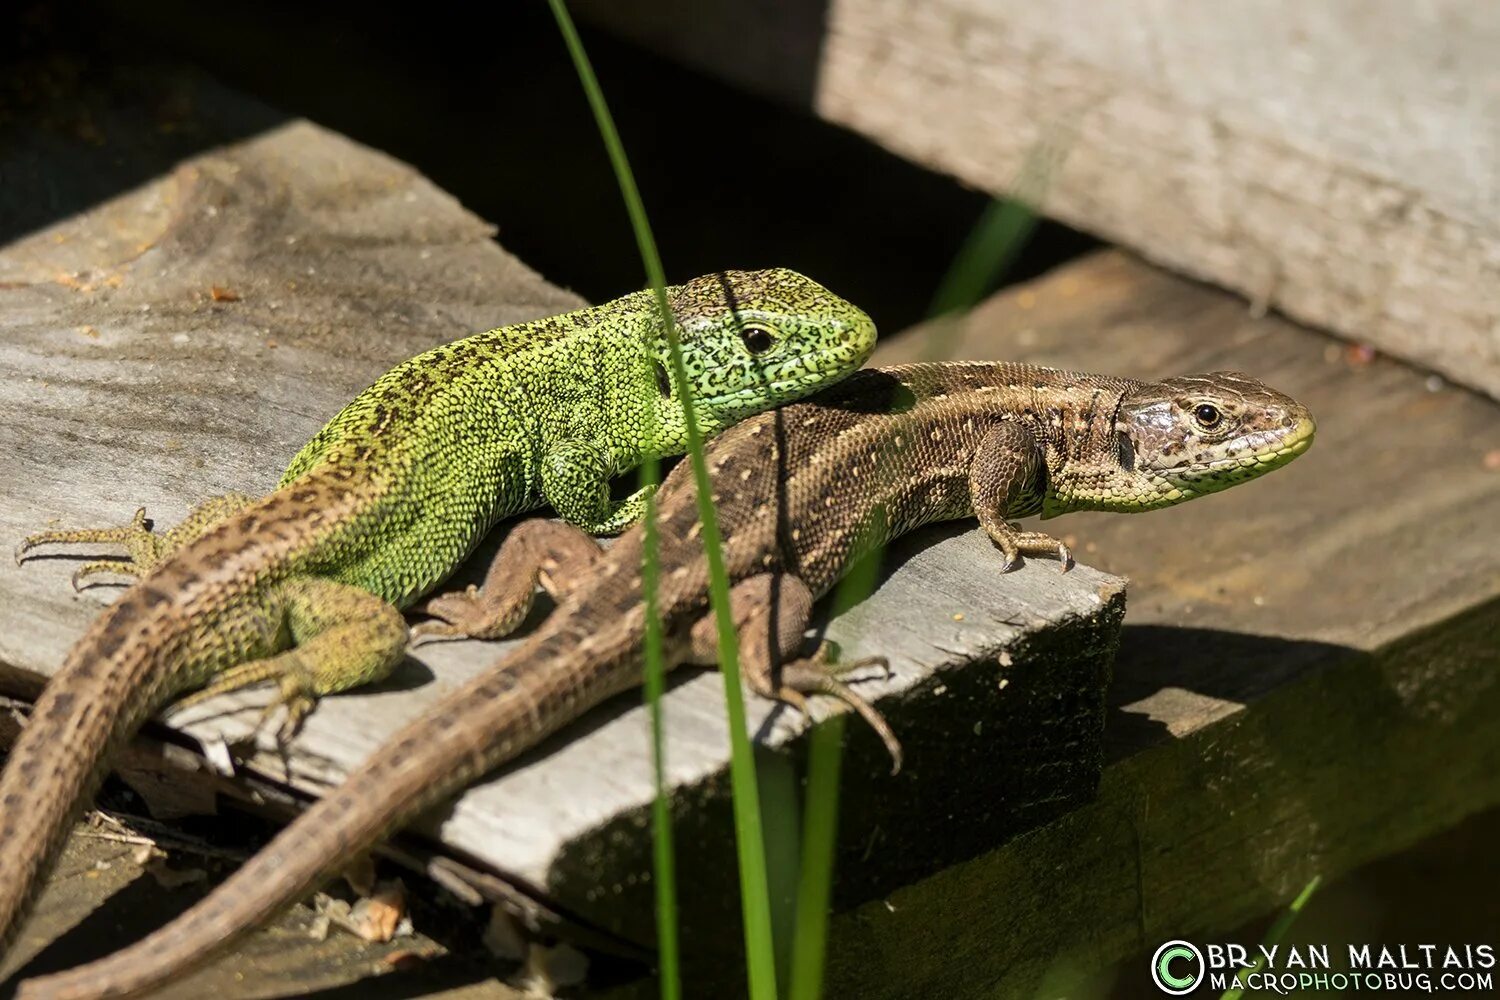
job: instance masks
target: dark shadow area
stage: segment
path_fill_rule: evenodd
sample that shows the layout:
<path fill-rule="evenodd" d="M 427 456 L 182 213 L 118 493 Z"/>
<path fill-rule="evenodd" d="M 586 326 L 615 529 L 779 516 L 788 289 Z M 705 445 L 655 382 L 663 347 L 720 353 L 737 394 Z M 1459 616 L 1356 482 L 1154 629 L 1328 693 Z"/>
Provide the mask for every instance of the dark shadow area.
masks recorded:
<path fill-rule="evenodd" d="M 82 5 L 36 2 L 25 15 L 30 56 L 9 69 L 10 88 L 27 94 L 21 118 L 53 129 L 16 147 L 5 187 L 5 239 L 35 229 L 154 176 L 184 156 L 275 124 L 278 114 L 186 130 L 178 120 L 193 101 L 137 94 L 119 66 L 165 59 L 194 63 L 209 76 L 296 116 L 304 116 L 412 163 L 477 214 L 498 224 L 501 243 L 550 279 L 600 301 L 641 286 L 642 271 L 623 205 L 578 83 L 547 8 L 540 3 L 506 5 L 494 30 L 466 31 L 473 9 L 449 0 L 387 19 L 347 0 L 318 6 L 231 0 L 211 15 L 181 0 L 132 3 L 97 0 Z M 921 319 L 953 256 L 989 199 L 798 111 L 742 93 L 584 25 L 583 34 L 627 146 L 672 281 L 727 267 L 787 266 L 803 271 L 863 306 L 889 334 Z M 1097 245 L 1090 237 L 1044 223 L 1007 281 L 1030 277 Z M 102 98 L 118 115 L 101 117 L 95 103 L 65 114 L 52 77 Z"/>
<path fill-rule="evenodd" d="M 1335 644 L 1292 640 L 1223 630 L 1153 625 L 1132 625 L 1127 622 L 1122 629 L 1108 699 L 1109 710 L 1105 734 L 1106 763 L 1116 762 L 1171 737 L 1164 723 L 1126 708 L 1170 687 L 1225 701 L 1250 702 L 1304 673 L 1355 657 L 1368 658 L 1368 654 Z"/>
<path fill-rule="evenodd" d="M 90 208 L 171 171 L 181 160 L 217 146 L 240 140 L 284 123 L 286 117 L 267 106 L 235 97 L 196 74 L 162 63 L 157 52 L 132 48 L 97 25 L 86 13 L 63 4 L 27 3 L 0 16 L 0 220 L 0 243 L 5 243 Z"/>
<path fill-rule="evenodd" d="M 450 952 L 433 959 L 425 960 L 416 969 L 402 969 L 377 977 L 365 977 L 341 985 L 311 990 L 290 989 L 275 996 L 300 1000 L 406 1000 L 462 988 L 493 978 L 494 972 L 472 958 Z"/>

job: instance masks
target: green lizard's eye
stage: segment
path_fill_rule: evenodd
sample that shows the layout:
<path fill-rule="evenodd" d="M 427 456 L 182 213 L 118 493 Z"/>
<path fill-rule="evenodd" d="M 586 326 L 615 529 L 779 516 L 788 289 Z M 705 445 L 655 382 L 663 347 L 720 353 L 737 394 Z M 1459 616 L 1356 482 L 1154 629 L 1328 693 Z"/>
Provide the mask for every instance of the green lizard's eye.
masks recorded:
<path fill-rule="evenodd" d="M 666 370 L 664 366 L 660 361 L 655 361 L 654 368 L 657 388 L 662 397 L 670 399 L 672 386 Z"/>
<path fill-rule="evenodd" d="M 753 355 L 760 355 L 769 350 L 774 345 L 774 339 L 768 331 L 760 327 L 746 326 L 741 329 L 741 337 L 748 351 Z"/>
<path fill-rule="evenodd" d="M 1199 426 L 1206 430 L 1211 430 L 1218 426 L 1222 419 L 1222 415 L 1218 408 L 1208 403 L 1201 403 L 1194 410 L 1194 417 Z"/>

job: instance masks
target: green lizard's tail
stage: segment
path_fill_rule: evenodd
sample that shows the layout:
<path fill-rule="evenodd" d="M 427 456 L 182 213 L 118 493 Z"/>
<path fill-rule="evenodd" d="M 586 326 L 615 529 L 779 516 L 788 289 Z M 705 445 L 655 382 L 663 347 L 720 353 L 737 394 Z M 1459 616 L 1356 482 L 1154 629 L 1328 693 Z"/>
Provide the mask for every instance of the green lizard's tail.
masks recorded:
<path fill-rule="evenodd" d="M 96 790 L 106 769 L 104 762 L 159 704 L 164 659 L 161 639 L 173 600 L 150 580 L 131 589 L 75 645 L 61 669 L 43 691 L 0 776 L 0 956 L 7 954 L 76 818 Z"/>
<path fill-rule="evenodd" d="M 512 656 L 506 667 L 483 674 L 455 691 L 392 738 L 328 796 L 317 802 L 204 900 L 136 944 L 103 959 L 69 971 L 24 982 L 16 1000 L 75 1000 L 133 996 L 157 988 L 199 967 L 321 883 L 390 832 L 515 755 L 587 707 L 618 691 L 620 670 L 608 670 L 595 654 L 583 655 L 569 624 L 542 630 Z M 587 672 L 599 681 L 593 687 L 574 688 L 567 679 Z"/>
<path fill-rule="evenodd" d="M 95 793 L 116 751 L 148 717 L 196 680 L 185 640 L 224 607 L 285 570 L 288 552 L 303 551 L 317 540 L 321 518 L 303 516 L 340 497 L 337 483 L 303 481 L 246 507 L 171 555 L 102 615 L 72 649 L 39 698 L 0 775 L 0 959 L 7 955 L 76 819 Z"/>

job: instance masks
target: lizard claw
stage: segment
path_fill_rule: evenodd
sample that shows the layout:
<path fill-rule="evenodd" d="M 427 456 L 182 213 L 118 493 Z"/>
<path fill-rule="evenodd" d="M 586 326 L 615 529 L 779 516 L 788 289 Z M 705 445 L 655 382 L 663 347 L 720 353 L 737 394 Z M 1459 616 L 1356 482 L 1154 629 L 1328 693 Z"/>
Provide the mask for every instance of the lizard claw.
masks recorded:
<path fill-rule="evenodd" d="M 1028 532 L 1020 530 L 1020 525 L 1003 521 L 998 527 L 990 528 L 989 533 L 992 540 L 1004 557 L 1000 572 L 1009 572 L 1019 566 L 1023 557 L 1038 556 L 1054 557 L 1059 560 L 1062 572 L 1067 572 L 1075 563 L 1069 547 L 1062 541 L 1040 532 Z"/>
<path fill-rule="evenodd" d="M 880 666 L 889 678 L 892 672 L 885 656 L 871 656 L 845 664 L 831 664 L 819 661 L 817 653 L 812 658 L 783 666 L 782 683 L 775 696 L 780 700 L 786 701 L 808 714 L 803 693 L 821 693 L 837 699 L 859 715 L 881 739 L 892 759 L 892 776 L 899 774 L 903 763 L 903 750 L 899 740 L 880 711 L 844 683 L 833 676 L 835 672 L 842 675 L 874 666 Z"/>
<path fill-rule="evenodd" d="M 472 613 L 473 609 L 479 598 L 479 589 L 471 583 L 464 590 L 443 593 L 430 598 L 421 609 L 424 614 L 451 622 Z"/>
<path fill-rule="evenodd" d="M 434 639 L 472 639 L 489 640 L 503 638 L 519 627 L 532 607 L 532 594 L 529 590 L 522 599 L 491 599 L 480 587 L 470 584 L 464 590 L 440 594 L 428 600 L 420 611 L 437 620 L 420 623 L 411 630 L 411 645 Z"/>
<path fill-rule="evenodd" d="M 825 665 L 825 669 L 832 675 L 857 683 L 871 678 L 855 678 L 850 675 L 871 667 L 879 667 L 882 680 L 888 680 L 895 675 L 887 657 L 880 655 L 870 656 L 848 662 L 841 662 L 839 658 L 841 654 L 838 644 L 829 639 L 823 639 L 810 658 Z"/>
<path fill-rule="evenodd" d="M 466 640 L 469 636 L 449 622 L 440 620 L 432 620 L 419 623 L 410 629 L 408 647 L 413 648 L 432 642 Z"/>
<path fill-rule="evenodd" d="M 310 682 L 300 673 L 290 672 L 281 675 L 278 680 L 278 693 L 264 706 L 249 736 L 249 740 L 252 745 L 258 744 L 260 734 L 268 728 L 278 709 L 285 709 L 283 720 L 276 730 L 274 738 L 277 751 L 284 759 L 288 756 L 290 745 L 317 704 L 316 696 L 310 693 Z"/>
<path fill-rule="evenodd" d="M 134 564 L 127 560 L 113 560 L 102 560 L 86 564 L 75 570 L 70 579 L 73 590 L 77 593 L 94 583 L 84 583 L 85 578 L 104 573 L 115 573 L 127 576 L 139 576 Z"/>
<path fill-rule="evenodd" d="M 22 565 L 31 551 L 43 545 L 56 544 L 124 544 L 131 553 L 124 559 L 103 561 L 87 564 L 74 574 L 73 585 L 75 591 L 81 589 L 78 582 L 82 577 L 107 570 L 138 576 L 155 558 L 156 550 L 151 547 L 156 540 L 152 533 L 153 522 L 148 518 L 144 507 L 138 507 L 129 525 L 108 528 L 49 530 L 28 535 L 19 542 L 14 552 L 16 565 Z"/>

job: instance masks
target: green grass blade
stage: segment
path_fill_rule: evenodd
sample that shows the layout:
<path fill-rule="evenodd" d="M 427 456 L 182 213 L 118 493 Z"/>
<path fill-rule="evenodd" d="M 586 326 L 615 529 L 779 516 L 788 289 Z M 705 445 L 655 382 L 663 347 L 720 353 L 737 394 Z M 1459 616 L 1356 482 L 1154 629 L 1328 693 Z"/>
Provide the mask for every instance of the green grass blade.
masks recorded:
<path fill-rule="evenodd" d="M 845 718 L 842 712 L 815 727 L 810 736 L 801 854 L 802 866 L 798 887 L 788 1000 L 816 1000 L 821 996 L 826 955 L 828 918 L 834 863 Z"/>
<path fill-rule="evenodd" d="M 710 595 L 716 622 L 731 741 L 731 773 L 750 997 L 754 1000 L 775 1000 L 776 976 L 765 853 L 753 754 L 748 735 L 738 660 L 737 639 L 730 614 L 728 582 L 700 432 L 688 393 L 689 382 L 681 355 L 676 326 L 666 297 L 664 271 L 636 183 L 601 89 L 563 0 L 549 0 L 601 133 L 631 219 L 641 257 L 667 333 L 674 378 L 682 390 L 688 457 L 697 487 L 699 511 L 710 581 Z"/>
<path fill-rule="evenodd" d="M 934 322 L 923 353 L 924 360 L 945 360 L 951 357 L 960 328 L 958 316 L 973 307 L 996 285 L 1025 247 L 1040 221 L 1034 207 L 1041 204 L 1071 142 L 1073 122 L 1062 121 L 1049 141 L 1039 142 L 1028 151 L 1009 198 L 997 198 L 989 204 L 952 261 L 929 306 L 928 319 Z"/>
<path fill-rule="evenodd" d="M 841 713 L 814 727 L 809 740 L 808 771 L 804 801 L 800 880 L 798 884 L 795 930 L 788 990 L 789 1000 L 816 1000 L 821 996 L 826 962 L 827 932 L 835 858 L 845 713 Z M 838 586 L 830 603 L 830 617 L 842 614 L 872 594 L 878 581 L 882 552 L 878 550 L 854 563 Z"/>
<path fill-rule="evenodd" d="M 1322 876 L 1314 876 L 1286 909 L 1267 931 L 1261 943 L 1264 949 L 1278 944 L 1289 930 L 1320 884 Z M 1237 973 L 1241 980 L 1260 971 L 1266 962 L 1263 950 L 1251 965 Z M 1233 988 L 1221 994 L 1221 1000 L 1240 1000 L 1244 990 L 1240 988 Z"/>
<path fill-rule="evenodd" d="M 652 813 L 659 980 L 661 1000 L 680 1000 L 682 994 L 674 845 L 669 794 L 665 774 L 665 733 L 661 704 L 665 689 L 665 662 L 664 639 L 658 606 L 659 562 L 655 498 L 647 501 L 644 523 L 644 552 L 642 580 L 647 625 L 644 646 L 644 697 L 651 721 L 653 774 L 655 789 Z M 659 464 L 653 458 L 642 469 L 642 480 L 648 484 L 659 480 Z"/>
<path fill-rule="evenodd" d="M 1037 216 L 1027 203 L 1018 199 L 996 199 L 988 205 L 948 269 L 929 307 L 929 318 L 935 318 L 966 310 L 979 301 L 1011 265 L 1036 228 Z"/>

